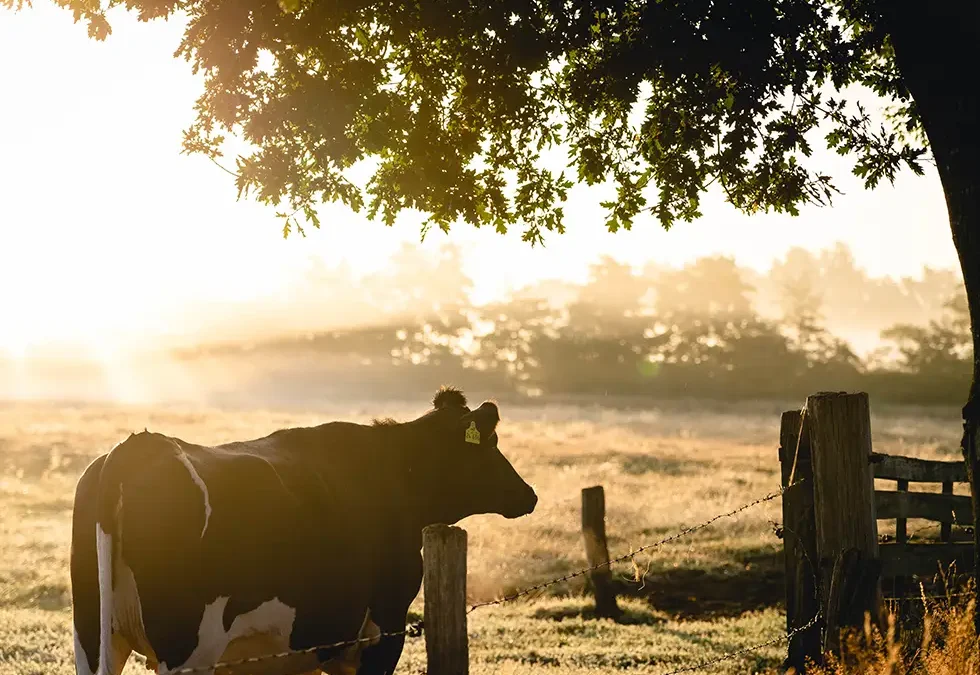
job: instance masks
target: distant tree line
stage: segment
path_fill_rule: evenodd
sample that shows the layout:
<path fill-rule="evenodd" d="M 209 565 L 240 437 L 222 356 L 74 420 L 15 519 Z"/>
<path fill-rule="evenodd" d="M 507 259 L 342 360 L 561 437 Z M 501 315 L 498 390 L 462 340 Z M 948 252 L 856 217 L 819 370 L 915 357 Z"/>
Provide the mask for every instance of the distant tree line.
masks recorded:
<path fill-rule="evenodd" d="M 464 272 L 458 250 L 448 247 L 434 258 L 406 247 L 383 272 L 356 283 L 344 281 L 345 301 L 353 300 L 366 316 L 384 317 L 356 328 L 312 332 L 250 344 L 207 345 L 178 353 L 184 364 L 237 362 L 236 371 L 249 373 L 251 385 L 276 388 L 280 395 L 406 394 L 450 380 L 474 389 L 545 395 L 625 395 L 735 399 L 800 398 L 819 389 L 863 389 L 879 400 L 919 403 L 958 403 L 968 392 L 972 357 L 969 317 L 960 279 L 953 271 L 926 269 L 921 279 L 873 278 L 857 267 L 849 250 L 840 245 L 817 254 L 794 248 L 765 275 L 741 268 L 727 257 L 701 258 L 679 269 L 652 265 L 638 271 L 607 257 L 593 265 L 585 285 L 551 281 L 517 291 L 504 301 L 476 307 L 467 300 L 471 282 Z M 858 354 L 844 335 L 865 335 L 877 331 L 877 347 Z M 307 293 L 323 299 L 326 308 L 333 288 L 311 279 Z M 329 277 L 321 270 L 313 274 L 320 281 Z"/>

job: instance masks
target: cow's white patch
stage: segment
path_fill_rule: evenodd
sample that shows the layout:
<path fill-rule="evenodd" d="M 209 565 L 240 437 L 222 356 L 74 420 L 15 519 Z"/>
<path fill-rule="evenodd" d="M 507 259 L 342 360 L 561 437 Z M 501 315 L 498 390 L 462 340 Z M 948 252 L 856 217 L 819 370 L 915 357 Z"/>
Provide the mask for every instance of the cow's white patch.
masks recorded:
<path fill-rule="evenodd" d="M 192 464 L 188 456 L 174 443 L 178 451 L 177 458 L 184 464 L 194 481 L 203 493 L 205 513 L 205 521 L 200 538 L 203 538 L 208 526 L 210 516 L 212 511 L 210 503 L 208 490 L 202 478 Z"/>
<path fill-rule="evenodd" d="M 261 604 L 255 609 L 237 616 L 228 630 L 224 629 L 223 617 L 229 598 L 222 595 L 206 606 L 198 632 L 198 643 L 191 655 L 184 663 L 171 667 L 161 660 L 158 670 L 159 675 L 163 675 L 182 668 L 201 668 L 225 661 L 265 655 L 287 651 L 296 615 L 295 609 L 274 598 Z M 342 656 L 324 664 L 317 664 L 314 654 L 299 654 L 287 665 L 287 659 L 261 661 L 252 665 L 255 675 L 268 673 L 291 672 L 315 672 L 318 666 L 329 675 L 355 675 L 363 649 L 380 641 L 381 630 L 371 619 L 367 611 L 357 637 L 366 640 L 347 649 Z"/>
<path fill-rule="evenodd" d="M 81 644 L 77 629 L 74 629 L 74 651 L 76 675 L 95 675 L 90 666 L 87 655 L 84 650 Z"/>
<path fill-rule="evenodd" d="M 186 662 L 175 668 L 210 666 L 219 661 L 232 641 L 254 637 L 267 643 L 269 639 L 284 646 L 288 644 L 292 631 L 296 611 L 275 598 L 260 605 L 253 610 L 237 616 L 228 630 L 224 629 L 223 616 L 225 608 L 229 600 L 228 596 L 221 596 L 206 606 L 198 631 L 198 644 Z M 170 667 L 161 660 L 159 674 L 165 675 Z M 237 646 L 240 650 L 246 646 L 239 643 Z"/>
<path fill-rule="evenodd" d="M 113 600 L 112 555 L 113 546 L 112 537 L 103 530 L 101 524 L 96 523 L 97 557 L 99 578 L 100 612 L 100 634 L 98 675 L 113 675 L 112 664 L 112 649 L 111 645 L 112 631 Z"/>

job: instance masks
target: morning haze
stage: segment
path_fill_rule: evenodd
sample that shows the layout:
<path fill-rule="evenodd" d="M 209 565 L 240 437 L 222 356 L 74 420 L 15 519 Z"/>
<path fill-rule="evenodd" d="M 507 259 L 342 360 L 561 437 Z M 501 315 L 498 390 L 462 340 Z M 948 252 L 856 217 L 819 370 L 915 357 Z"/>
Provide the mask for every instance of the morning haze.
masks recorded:
<path fill-rule="evenodd" d="M 358 275 L 349 267 L 311 263 L 299 278 L 275 296 L 227 301 L 199 314 L 187 311 L 185 331 L 179 340 L 145 337 L 145 342 L 101 357 L 71 346 L 36 346 L 0 362 L 6 374 L 3 395 L 14 398 L 89 398 L 121 402 L 183 400 L 216 403 L 227 398 L 264 405 L 312 403 L 327 397 L 366 396 L 380 388 L 409 392 L 418 382 L 461 381 L 489 390 L 546 395 L 702 395 L 756 398 L 774 395 L 791 398 L 822 368 L 844 368 L 848 377 L 859 378 L 918 368 L 938 358 L 960 388 L 968 373 L 968 326 L 962 325 L 961 280 L 954 271 L 925 269 L 920 277 L 873 277 L 860 267 L 844 243 L 815 253 L 796 247 L 762 273 L 720 256 L 698 258 L 680 267 L 649 263 L 637 269 L 606 255 L 591 264 L 585 282 L 546 278 L 485 302 L 475 302 L 475 284 L 459 248 L 446 244 L 432 252 L 404 243 L 381 270 Z M 711 392 L 695 384 L 714 368 L 732 370 L 732 388 Z M 957 342 L 937 347 L 926 339 L 930 325 L 954 325 L 961 320 Z M 764 343 L 785 356 L 756 361 L 750 355 Z M 783 389 L 745 387 L 747 378 L 783 382 Z M 571 363 L 579 364 L 577 379 L 558 375 Z M 219 362 L 227 375 L 216 377 Z M 935 395 L 922 392 L 922 403 Z"/>
<path fill-rule="evenodd" d="M 802 575 L 837 574 L 845 564 L 814 567 L 803 547 L 817 493 L 799 428 L 802 403 L 818 391 L 869 393 L 872 430 L 836 439 L 843 449 L 897 455 L 899 465 L 960 472 L 980 438 L 970 310 L 980 287 L 976 237 L 949 236 L 976 223 L 976 90 L 947 78 L 969 58 L 915 59 L 916 45 L 933 55 L 977 43 L 976 21 L 943 19 L 937 4 L 770 0 L 610 3 L 335 3 L 322 0 L 56 0 L 0 0 L 0 625 L 0 675 L 128 675 L 178 666 L 221 674 L 240 656 L 249 675 L 284 675 L 283 658 L 344 675 L 439 675 L 416 628 L 428 609 L 421 578 L 438 567 L 422 549 L 421 526 L 453 521 L 465 529 L 466 662 L 472 675 L 672 675 L 683 673 L 789 675 L 787 653 L 799 644 Z M 875 635 L 848 664 L 808 668 L 813 675 L 978 675 L 977 607 L 969 569 L 892 580 L 883 589 L 899 630 Z M 975 553 L 969 483 L 899 483 L 887 521 L 859 509 L 830 509 L 846 525 L 876 523 L 879 543 L 928 565 L 951 551 Z M 613 557 L 608 580 L 621 611 L 599 616 L 590 569 L 595 553 Z M 583 490 L 603 487 L 608 555 L 586 523 Z M 354 210 L 374 177 L 380 217 Z M 810 625 L 843 616 L 852 577 L 847 569 L 840 611 L 813 613 Z M 926 110 L 922 71 L 944 99 Z M 886 25 L 884 4 L 916 26 Z M 893 491 L 896 480 L 867 479 L 862 488 Z M 832 502 L 846 492 L 836 483 L 819 494 Z"/>
<path fill-rule="evenodd" d="M 801 216 L 739 214 L 709 191 L 702 218 L 665 232 L 649 218 L 640 217 L 632 231 L 603 236 L 598 201 L 607 196 L 603 188 L 575 187 L 569 200 L 568 232 L 532 249 L 515 232 L 505 235 L 462 227 L 454 231 L 452 263 L 445 279 L 417 278 L 432 273 L 447 243 L 438 230 L 418 242 L 418 219 L 409 212 L 388 229 L 337 205 L 322 207 L 323 229 L 283 241 L 271 223 L 273 210 L 246 200 L 236 203 L 226 174 L 202 158 L 175 153 L 199 82 L 183 62 L 158 58 L 179 39 L 180 22 L 140 24 L 120 13 L 112 40 L 93 43 L 56 8 L 43 6 L 32 12 L 4 16 L 0 46 L 5 63 L 30 54 L 21 67 L 3 69 L 1 87 L 31 105 L 7 107 L 0 114 L 6 160 L 2 166 L 5 197 L 0 209 L 6 241 L 0 253 L 0 281 L 19 290 L 5 295 L 0 350 L 6 374 L 1 388 L 5 396 L 88 396 L 124 400 L 155 400 L 207 386 L 168 358 L 171 348 L 268 341 L 327 330 L 382 326 L 436 305 L 485 307 L 527 293 L 526 288 L 554 281 L 571 297 L 590 281 L 590 268 L 611 257 L 649 281 L 656 270 L 688 266 L 705 257 L 730 256 L 738 267 L 754 312 L 769 320 L 786 316 L 785 284 L 807 283 L 825 327 L 863 357 L 882 346 L 881 331 L 897 323 L 923 325 L 943 315 L 942 303 L 955 292 L 956 258 L 948 237 L 938 235 L 946 210 L 935 179 L 900 175 L 897 183 L 867 193 L 848 173 L 848 163 L 823 149 L 817 151 L 844 187 L 833 208 L 803 207 Z M 54 357 L 68 369 L 55 387 L 48 384 L 61 366 L 37 365 Z M 57 200 L 42 197 L 48 185 L 57 185 Z M 657 313 L 652 294 L 641 309 Z M 98 386 L 76 384 L 97 373 Z M 139 373 L 154 363 L 154 377 Z"/>

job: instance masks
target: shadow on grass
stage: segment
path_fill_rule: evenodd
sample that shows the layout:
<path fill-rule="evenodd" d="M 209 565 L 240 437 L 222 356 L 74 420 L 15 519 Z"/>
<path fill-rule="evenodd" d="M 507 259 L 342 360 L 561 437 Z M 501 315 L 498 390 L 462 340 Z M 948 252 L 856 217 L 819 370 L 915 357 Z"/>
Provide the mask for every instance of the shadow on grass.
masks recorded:
<path fill-rule="evenodd" d="M 708 569 L 694 568 L 674 568 L 650 571 L 641 583 L 618 576 L 613 579 L 618 597 L 647 600 L 650 610 L 638 609 L 635 603 L 630 607 L 623 607 L 623 614 L 615 621 L 621 624 L 658 625 L 668 618 L 682 620 L 737 617 L 745 613 L 784 605 L 785 589 L 783 558 L 781 552 L 757 551 L 743 554 L 737 557 L 729 567 Z M 569 618 L 597 619 L 591 597 L 587 597 L 580 603 L 535 609 L 533 615 L 536 619 L 560 621 Z M 580 595 L 583 589 L 579 586 L 578 590 L 566 589 L 573 596 Z M 587 596 L 591 596 L 591 591 L 585 590 Z"/>
<path fill-rule="evenodd" d="M 655 612 L 676 619 L 736 617 L 748 612 L 774 607 L 783 608 L 785 600 L 785 580 L 783 552 L 769 549 L 753 549 L 734 553 L 726 564 L 704 568 L 655 568 L 648 571 L 641 584 L 619 573 L 613 576 L 617 597 L 646 600 Z M 578 577 L 570 581 L 550 586 L 532 597 L 587 597 L 586 608 L 569 607 L 557 610 L 539 610 L 540 618 L 560 618 L 572 616 L 593 616 L 591 606 L 591 591 L 586 577 Z M 524 584 L 503 588 L 501 595 L 522 594 L 522 588 L 541 582 L 551 576 L 560 576 L 575 571 L 564 565 L 548 571 L 548 575 L 524 580 Z M 627 615 L 625 621 L 633 620 Z"/>
<path fill-rule="evenodd" d="M 785 597 L 784 559 L 781 552 L 764 551 L 737 556 L 735 565 L 719 569 L 673 568 L 649 572 L 641 583 L 621 578 L 617 579 L 617 593 L 622 596 L 645 598 L 655 609 L 678 619 L 733 617 L 751 611 L 783 606 Z"/>
<path fill-rule="evenodd" d="M 594 608 L 587 603 L 580 605 L 568 605 L 555 607 L 539 608 L 535 609 L 531 616 L 536 619 L 545 620 L 562 621 L 568 619 L 579 618 L 589 620 L 597 619 Z M 618 624 L 625 625 L 660 625 L 666 622 L 666 618 L 657 615 L 651 610 L 632 607 L 624 608 L 621 614 L 613 620 Z"/>

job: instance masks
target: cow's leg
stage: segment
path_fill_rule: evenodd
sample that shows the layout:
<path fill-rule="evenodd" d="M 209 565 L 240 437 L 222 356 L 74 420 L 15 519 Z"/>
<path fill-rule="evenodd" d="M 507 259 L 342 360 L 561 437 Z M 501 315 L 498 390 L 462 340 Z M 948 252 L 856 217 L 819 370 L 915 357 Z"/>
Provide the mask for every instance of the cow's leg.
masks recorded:
<path fill-rule="evenodd" d="M 361 654 L 360 663 L 356 673 L 360 675 L 392 675 L 402 654 L 405 640 L 405 634 L 388 636 L 380 635 L 384 633 L 397 633 L 405 629 L 409 602 L 402 602 L 397 605 L 389 599 L 388 603 L 376 602 L 372 608 L 372 616 L 376 622 L 380 638 L 377 643 L 365 648 Z"/>
<path fill-rule="evenodd" d="M 360 667 L 357 671 L 357 675 L 392 675 L 403 651 L 405 636 L 400 634 L 399 636 L 385 637 L 377 644 L 364 650 L 362 655 Z"/>
<path fill-rule="evenodd" d="M 374 590 L 371 606 L 371 615 L 382 633 L 395 633 L 405 630 L 408 611 L 420 588 L 423 574 L 423 564 L 421 550 L 421 537 L 403 543 L 390 557 L 398 562 L 398 574 L 392 574 L 387 570 L 379 577 L 381 581 Z M 402 635 L 382 637 L 378 643 L 364 650 L 357 675 L 392 675 L 400 659 L 406 638 Z"/>
<path fill-rule="evenodd" d="M 98 565 L 95 535 L 96 528 L 97 498 L 99 476 L 106 457 L 99 457 L 85 469 L 76 486 L 72 517 L 72 535 L 70 555 L 70 568 L 75 666 L 76 675 L 93 675 L 98 671 L 100 622 Z"/>
<path fill-rule="evenodd" d="M 376 644 L 381 632 L 379 627 L 371 618 L 370 609 L 365 614 L 364 620 L 358 635 L 358 639 L 368 641 L 353 645 L 345 649 L 341 657 L 322 664 L 320 669 L 327 675 L 357 675 L 365 650 Z"/>

